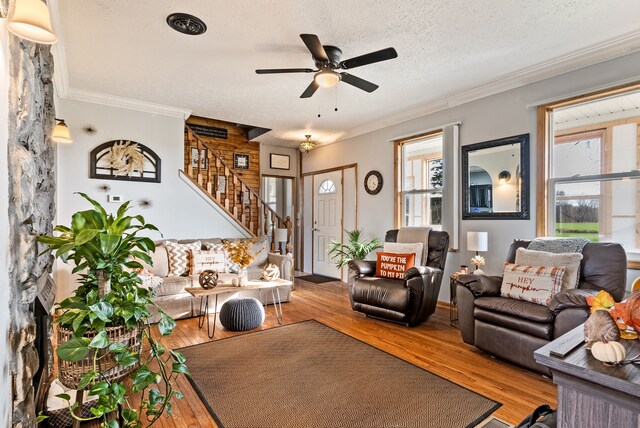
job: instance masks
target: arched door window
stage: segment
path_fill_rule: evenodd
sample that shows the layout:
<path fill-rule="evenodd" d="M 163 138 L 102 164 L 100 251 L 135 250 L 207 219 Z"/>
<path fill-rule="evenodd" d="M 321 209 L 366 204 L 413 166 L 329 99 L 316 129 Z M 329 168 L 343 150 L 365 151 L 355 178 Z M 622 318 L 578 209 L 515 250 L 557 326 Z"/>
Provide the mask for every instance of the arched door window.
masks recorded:
<path fill-rule="evenodd" d="M 327 194 L 336 193 L 336 188 L 334 183 L 330 180 L 325 180 L 323 181 L 322 181 L 319 187 L 319 194 Z"/>

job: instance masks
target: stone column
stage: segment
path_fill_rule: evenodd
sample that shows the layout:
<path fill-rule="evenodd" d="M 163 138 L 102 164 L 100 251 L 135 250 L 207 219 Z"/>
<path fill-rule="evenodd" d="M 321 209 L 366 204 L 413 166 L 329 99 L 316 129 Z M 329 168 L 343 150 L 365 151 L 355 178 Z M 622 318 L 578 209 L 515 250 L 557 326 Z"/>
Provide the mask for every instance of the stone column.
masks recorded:
<path fill-rule="evenodd" d="M 55 149 L 50 139 L 55 120 L 52 77 L 53 61 L 49 46 L 29 42 L 9 35 L 9 129 L 8 152 L 9 182 L 9 275 L 11 324 L 9 333 L 11 360 L 10 369 L 13 381 L 13 414 L 12 427 L 35 427 L 34 389 L 32 385 L 32 378 L 38 366 L 38 357 L 34 346 L 35 334 L 35 325 L 32 307 L 36 294 L 36 280 L 51 271 L 52 257 L 37 255 L 44 249 L 36 241 L 37 234 L 52 234 L 52 223 L 55 212 L 55 182 L 54 169 Z M 6 0 L 1 0 L 4 5 L 13 6 Z"/>

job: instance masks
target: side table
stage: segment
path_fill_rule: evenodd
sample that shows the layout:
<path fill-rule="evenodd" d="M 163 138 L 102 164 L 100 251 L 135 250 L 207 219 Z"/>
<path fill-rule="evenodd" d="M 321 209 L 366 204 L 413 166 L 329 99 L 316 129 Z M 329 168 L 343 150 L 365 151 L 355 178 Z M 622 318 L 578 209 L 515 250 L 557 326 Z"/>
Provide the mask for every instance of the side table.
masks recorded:
<path fill-rule="evenodd" d="M 456 294 L 457 280 L 458 274 L 454 274 L 450 276 L 450 295 L 449 299 L 450 325 L 454 327 L 458 328 L 459 324 L 458 319 L 457 298 Z"/>

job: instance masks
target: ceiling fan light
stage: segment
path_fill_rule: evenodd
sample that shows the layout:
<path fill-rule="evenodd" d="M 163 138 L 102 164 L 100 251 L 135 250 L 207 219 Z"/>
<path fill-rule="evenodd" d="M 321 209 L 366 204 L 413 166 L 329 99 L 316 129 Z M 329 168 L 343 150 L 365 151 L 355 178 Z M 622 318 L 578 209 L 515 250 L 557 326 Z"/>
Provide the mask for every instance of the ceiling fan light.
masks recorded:
<path fill-rule="evenodd" d="M 320 86 L 325 88 L 329 88 L 337 85 L 340 80 L 340 75 L 334 71 L 328 70 L 322 70 L 315 74 L 314 79 L 316 83 Z"/>
<path fill-rule="evenodd" d="M 53 44 L 57 42 L 57 38 L 53 32 L 48 8 L 46 4 L 40 0 L 17 0 L 13 14 L 7 24 L 7 28 L 10 32 L 19 37 L 34 42 L 44 44 Z"/>
<path fill-rule="evenodd" d="M 64 120 L 60 120 L 54 128 L 52 136 L 52 140 L 57 143 L 68 144 L 73 142 L 71 137 L 69 129 Z"/>

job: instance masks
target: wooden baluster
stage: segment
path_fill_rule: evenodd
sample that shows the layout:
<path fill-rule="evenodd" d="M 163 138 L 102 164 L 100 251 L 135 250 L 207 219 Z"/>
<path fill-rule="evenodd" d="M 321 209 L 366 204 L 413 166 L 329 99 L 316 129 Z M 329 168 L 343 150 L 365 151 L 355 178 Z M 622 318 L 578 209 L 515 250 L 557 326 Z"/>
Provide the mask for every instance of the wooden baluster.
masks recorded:
<path fill-rule="evenodd" d="M 239 221 L 239 216 L 238 199 L 242 197 L 240 192 L 238 190 L 238 184 L 237 177 L 234 172 L 233 175 L 233 183 L 234 193 L 233 191 L 234 198 L 233 215 L 237 221 L 238 219 Z"/>
<path fill-rule="evenodd" d="M 242 189 L 242 193 L 241 214 L 241 219 L 243 226 L 247 226 L 246 216 L 246 212 L 245 197 L 250 197 L 249 190 L 243 183 L 241 187 Z"/>
<path fill-rule="evenodd" d="M 216 179 L 215 177 L 216 183 L 216 200 L 221 203 L 222 203 L 221 190 L 220 180 L 222 175 L 220 172 L 220 160 L 216 156 L 215 161 L 215 168 Z"/>
<path fill-rule="evenodd" d="M 274 216 L 274 212 L 270 210 L 271 228 L 271 251 L 275 253 L 275 231 L 277 227 L 278 224 Z"/>
<path fill-rule="evenodd" d="M 213 162 L 214 160 L 211 152 L 207 149 L 207 190 L 210 195 L 214 195 L 214 186 L 215 184 L 213 172 L 214 170 L 213 166 Z"/>
<path fill-rule="evenodd" d="M 197 139 L 197 144 L 196 149 L 197 147 L 196 161 L 197 159 L 196 178 L 198 184 L 202 185 L 201 166 L 201 157 L 202 144 L 200 139 Z"/>
<path fill-rule="evenodd" d="M 256 232 L 255 224 L 253 220 L 253 196 L 254 195 L 250 194 L 249 199 L 249 228 L 251 232 L 257 235 L 258 235 L 257 230 Z"/>
<path fill-rule="evenodd" d="M 267 216 L 268 212 L 266 204 L 263 203 L 265 202 L 261 202 L 262 207 L 263 225 L 263 233 L 264 235 L 268 235 L 268 220 Z"/>
<path fill-rule="evenodd" d="M 229 169 L 226 167 L 224 167 L 225 185 L 225 197 L 224 204 L 226 209 L 230 211 L 230 199 L 233 199 L 228 196 L 232 195 L 231 190 L 231 186 L 232 184 L 229 178 Z"/>
<path fill-rule="evenodd" d="M 287 230 L 287 242 L 285 243 L 285 255 L 287 252 L 287 250 L 286 246 L 289 244 L 293 245 L 292 234 L 292 224 L 291 217 L 287 216 L 285 220 L 285 226 Z"/>

